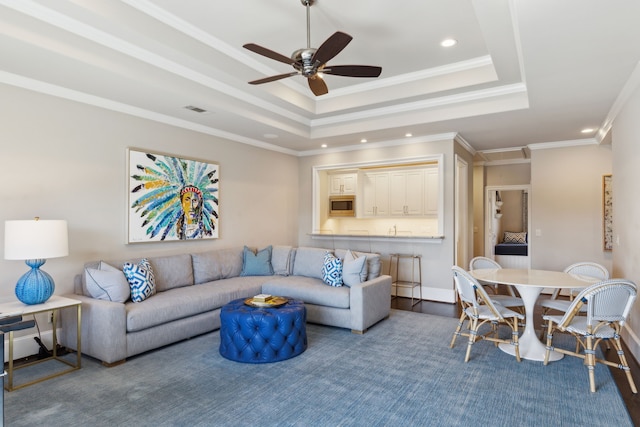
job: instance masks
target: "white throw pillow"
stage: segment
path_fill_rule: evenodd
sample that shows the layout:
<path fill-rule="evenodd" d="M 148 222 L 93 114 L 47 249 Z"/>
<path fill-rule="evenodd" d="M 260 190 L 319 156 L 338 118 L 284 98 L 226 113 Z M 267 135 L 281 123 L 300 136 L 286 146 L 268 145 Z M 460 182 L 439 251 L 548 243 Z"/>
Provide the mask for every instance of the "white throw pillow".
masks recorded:
<path fill-rule="evenodd" d="M 357 257 L 349 250 L 347 250 L 343 264 L 343 283 L 347 286 L 351 287 L 353 285 L 359 284 L 366 280 L 367 272 L 366 256 Z"/>
<path fill-rule="evenodd" d="M 102 261 L 101 261 L 97 269 L 89 268 L 85 268 L 85 279 L 86 289 L 88 293 L 92 298 L 117 302 L 126 302 L 130 297 L 130 286 L 122 271 Z"/>

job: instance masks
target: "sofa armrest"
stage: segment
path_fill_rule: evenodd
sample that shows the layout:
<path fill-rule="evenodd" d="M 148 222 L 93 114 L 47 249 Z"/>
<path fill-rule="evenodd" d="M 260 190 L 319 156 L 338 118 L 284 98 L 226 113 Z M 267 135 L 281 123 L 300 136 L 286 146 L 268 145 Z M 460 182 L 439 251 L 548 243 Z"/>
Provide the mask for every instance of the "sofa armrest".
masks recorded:
<path fill-rule="evenodd" d="M 125 360 L 127 355 L 126 332 L 126 309 L 123 303 L 100 300 L 81 295 L 74 294 L 65 296 L 81 301 L 81 323 L 82 327 L 81 338 L 82 353 L 98 359 L 107 364 L 111 364 Z M 67 310 L 61 310 L 61 330 L 60 343 L 66 347 L 76 350 L 77 324 L 75 311 Z"/>
<path fill-rule="evenodd" d="M 392 278 L 388 275 L 382 275 L 376 278 L 351 287 L 350 293 L 351 328 L 354 333 L 363 333 L 369 327 L 388 316 L 390 312 L 391 296 L 391 288 Z"/>

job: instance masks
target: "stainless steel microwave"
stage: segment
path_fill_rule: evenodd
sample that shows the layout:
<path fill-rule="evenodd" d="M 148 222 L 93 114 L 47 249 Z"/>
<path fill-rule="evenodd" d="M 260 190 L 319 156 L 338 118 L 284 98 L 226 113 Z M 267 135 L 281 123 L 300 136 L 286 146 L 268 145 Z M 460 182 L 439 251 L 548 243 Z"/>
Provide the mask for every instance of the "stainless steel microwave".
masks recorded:
<path fill-rule="evenodd" d="M 355 217 L 355 195 L 341 195 L 339 196 L 330 196 L 329 201 L 329 216 L 336 217 Z"/>

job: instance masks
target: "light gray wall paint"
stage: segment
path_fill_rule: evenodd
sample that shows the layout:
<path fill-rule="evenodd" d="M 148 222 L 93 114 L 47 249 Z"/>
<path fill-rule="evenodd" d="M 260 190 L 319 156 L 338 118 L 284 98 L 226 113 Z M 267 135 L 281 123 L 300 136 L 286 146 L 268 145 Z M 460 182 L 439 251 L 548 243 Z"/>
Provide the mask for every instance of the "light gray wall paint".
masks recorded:
<path fill-rule="evenodd" d="M 205 251 L 213 248 L 297 243 L 298 221 L 298 159 L 292 156 L 265 150 L 125 115 L 8 86 L 0 86 L 0 118 L 0 143 L 3 165 L 0 169 L 0 220 L 29 219 L 36 216 L 46 219 L 64 219 L 68 220 L 70 253 L 68 257 L 48 260 L 43 269 L 54 277 L 57 295 L 72 292 L 73 276 L 81 271 L 84 263 L 91 260 Z M 126 244 L 127 188 L 126 147 L 135 147 L 173 155 L 216 162 L 220 165 L 220 238 L 216 240 Z M 22 261 L 6 261 L 3 256 L 0 260 L 0 299 L 12 299 L 16 281 L 28 268 Z M 0 239 L 4 242 L 4 225 Z"/>
<path fill-rule="evenodd" d="M 312 193 L 306 189 L 312 189 L 312 167 L 323 165 L 342 165 L 365 162 L 398 160 L 429 155 L 444 154 L 445 193 L 444 198 L 444 240 L 440 243 L 415 243 L 371 242 L 371 250 L 383 254 L 383 272 L 387 273 L 389 265 L 389 254 L 394 253 L 422 254 L 423 287 L 424 295 L 429 295 L 434 299 L 452 301 L 453 293 L 451 270 L 454 258 L 453 223 L 454 205 L 454 140 L 419 143 L 406 145 L 375 148 L 365 150 L 323 154 L 300 158 L 299 178 L 301 187 L 298 224 L 299 245 L 338 247 L 350 246 L 362 250 L 363 242 L 332 242 L 313 240 L 309 234 L 313 231 L 312 218 Z M 472 164 L 469 156 L 468 162 Z"/>
<path fill-rule="evenodd" d="M 636 85 L 627 101 L 614 122 L 612 135 L 613 145 L 613 212 L 614 220 L 613 273 L 614 277 L 625 277 L 640 285 L 640 200 L 638 186 L 640 179 L 640 123 L 638 119 L 640 115 L 640 85 Z M 636 359 L 640 361 L 640 343 L 637 338 L 640 333 L 640 303 L 637 299 L 628 321 L 627 326 L 634 332 L 624 331 L 622 336 Z M 619 244 L 615 242 L 619 236 Z"/>
<path fill-rule="evenodd" d="M 612 161 L 611 146 L 591 145 L 539 150 L 533 150 L 531 157 L 531 224 L 530 239 L 532 243 L 531 268 L 561 271 L 571 264 L 580 261 L 593 261 L 601 264 L 611 271 L 612 265 L 612 253 L 603 251 L 602 233 L 602 175 L 611 173 Z"/>

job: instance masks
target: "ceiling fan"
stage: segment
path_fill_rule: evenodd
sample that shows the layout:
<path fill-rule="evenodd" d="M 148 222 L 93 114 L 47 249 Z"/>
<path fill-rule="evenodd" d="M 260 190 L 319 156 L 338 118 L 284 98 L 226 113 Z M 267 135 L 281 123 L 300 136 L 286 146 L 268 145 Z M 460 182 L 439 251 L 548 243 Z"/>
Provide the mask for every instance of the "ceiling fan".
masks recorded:
<path fill-rule="evenodd" d="M 295 71 L 248 82 L 254 85 L 271 82 L 296 75 L 302 75 L 307 78 L 309 86 L 314 95 L 319 96 L 328 93 L 328 88 L 321 75 L 327 74 L 350 77 L 378 77 L 382 71 L 382 67 L 363 65 L 328 65 L 326 64 L 345 48 L 352 39 L 351 35 L 338 31 L 331 36 L 317 49 L 310 47 L 310 6 L 314 4 L 315 0 L 299 0 L 306 7 L 307 17 L 307 47 L 294 51 L 290 58 L 256 44 L 250 43 L 244 45 L 243 47 L 253 52 L 277 61 L 292 65 Z"/>

